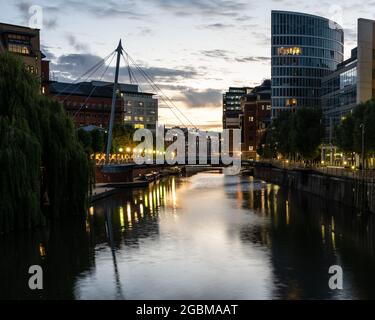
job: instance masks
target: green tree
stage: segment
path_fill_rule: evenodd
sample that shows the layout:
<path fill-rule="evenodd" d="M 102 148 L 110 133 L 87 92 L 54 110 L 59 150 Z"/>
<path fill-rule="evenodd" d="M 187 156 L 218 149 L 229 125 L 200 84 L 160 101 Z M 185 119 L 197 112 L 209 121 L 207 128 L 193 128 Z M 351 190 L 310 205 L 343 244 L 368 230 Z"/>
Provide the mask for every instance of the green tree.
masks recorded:
<path fill-rule="evenodd" d="M 322 123 L 322 113 L 318 110 L 310 108 L 300 108 L 293 112 L 291 111 L 282 111 L 279 115 L 272 123 L 266 132 L 262 142 L 261 141 L 262 146 L 260 150 L 265 157 L 275 157 L 280 154 L 289 159 L 296 159 L 297 157 L 303 160 L 314 160 L 319 154 L 319 147 L 321 143 L 324 131 Z"/>
<path fill-rule="evenodd" d="M 14 230 L 27 229 L 44 225 L 48 219 L 64 218 L 85 214 L 87 201 L 88 179 L 88 162 L 82 147 L 77 138 L 72 121 L 66 115 L 61 104 L 52 101 L 40 94 L 40 81 L 29 73 L 20 59 L 13 55 L 5 53 L 0 55 L 0 164 L 1 168 L 0 177 L 0 233 Z"/>
<path fill-rule="evenodd" d="M 342 151 L 346 153 L 350 153 L 354 152 L 358 154 L 362 154 L 362 124 L 364 124 L 365 130 L 364 140 L 365 152 L 365 156 L 366 158 L 375 153 L 375 126 L 373 125 L 375 122 L 375 100 L 370 100 L 355 107 L 352 113 L 347 115 L 336 128 L 335 133 L 335 142 Z"/>
<path fill-rule="evenodd" d="M 104 152 L 104 135 L 100 130 L 96 129 L 92 131 L 91 132 L 91 147 L 94 154 Z"/>
<path fill-rule="evenodd" d="M 334 142 L 342 151 L 346 153 L 350 153 L 354 152 L 354 135 L 353 137 L 355 123 L 354 119 L 352 115 L 349 115 L 336 127 L 335 132 L 334 138 Z"/>
<path fill-rule="evenodd" d="M 117 153 L 119 149 L 128 147 L 133 148 L 137 145 L 136 144 L 133 140 L 135 129 L 130 125 L 116 124 L 114 127 L 113 133 L 112 146 L 112 151 Z"/>
<path fill-rule="evenodd" d="M 322 114 L 321 110 L 317 109 L 309 108 L 301 108 L 296 110 L 293 117 L 293 122 L 291 136 L 292 146 L 292 150 L 300 156 L 304 160 L 312 160 L 316 159 L 319 155 L 319 146 L 321 145 L 324 134 L 324 128 L 322 124 Z"/>
<path fill-rule="evenodd" d="M 79 129 L 77 132 L 78 139 L 82 145 L 87 154 L 91 154 L 93 150 L 92 145 L 92 137 L 91 133 L 83 129 Z"/>

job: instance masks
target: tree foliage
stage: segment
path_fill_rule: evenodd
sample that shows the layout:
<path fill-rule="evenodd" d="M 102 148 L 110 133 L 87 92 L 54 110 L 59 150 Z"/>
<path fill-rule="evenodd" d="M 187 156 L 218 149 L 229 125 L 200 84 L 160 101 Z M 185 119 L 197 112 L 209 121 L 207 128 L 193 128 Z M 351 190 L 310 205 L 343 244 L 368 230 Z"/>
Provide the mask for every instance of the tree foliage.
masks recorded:
<path fill-rule="evenodd" d="M 22 61 L 13 55 L 6 53 L 0 55 L 0 204 L 0 233 L 23 229 L 28 229 L 45 224 L 49 218 L 64 218 L 81 214 L 85 214 L 88 185 L 88 161 L 83 149 L 77 138 L 73 123 L 66 115 L 61 105 L 41 95 L 39 81 L 27 71 Z"/>
<path fill-rule="evenodd" d="M 118 152 L 119 148 L 124 148 L 128 147 L 133 148 L 137 145 L 136 144 L 133 139 L 134 134 L 135 130 L 133 126 L 129 125 L 117 124 L 114 127 L 113 133 L 112 146 L 113 152 Z"/>
<path fill-rule="evenodd" d="M 335 133 L 335 142 L 338 147 L 346 153 L 350 153 L 354 152 L 361 155 L 362 149 L 362 124 L 364 124 L 365 130 L 364 140 L 365 144 L 365 157 L 375 153 L 375 101 L 371 100 L 367 102 L 360 104 L 354 109 L 352 113 L 347 115 L 336 128 Z"/>
<path fill-rule="evenodd" d="M 287 158 L 291 159 L 314 160 L 319 154 L 319 147 L 321 143 L 324 131 L 322 124 L 322 114 L 320 110 L 308 108 L 299 108 L 295 112 L 287 111 L 281 112 L 279 116 L 275 119 L 267 130 L 261 141 L 259 148 L 261 156 L 267 158 L 273 158 L 280 154 Z"/>

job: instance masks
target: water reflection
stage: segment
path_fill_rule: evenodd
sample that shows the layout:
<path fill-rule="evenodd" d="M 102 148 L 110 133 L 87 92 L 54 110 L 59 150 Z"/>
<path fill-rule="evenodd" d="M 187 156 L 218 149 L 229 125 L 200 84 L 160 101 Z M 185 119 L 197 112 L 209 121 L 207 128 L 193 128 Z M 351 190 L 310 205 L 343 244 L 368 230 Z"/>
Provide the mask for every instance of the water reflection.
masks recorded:
<path fill-rule="evenodd" d="M 0 238 L 0 298 L 37 299 L 259 299 L 277 298 L 288 299 L 375 298 L 371 289 L 375 282 L 375 271 L 374 246 L 375 240 L 374 217 L 367 215 L 359 216 L 353 211 L 305 194 L 287 192 L 278 186 L 242 177 L 226 177 L 217 173 L 205 173 L 186 178 L 171 178 L 152 185 L 148 188 L 125 192 L 97 203 L 88 210 L 87 220 L 71 223 L 30 234 L 17 234 Z M 45 290 L 40 293 L 31 292 L 27 287 L 29 265 L 42 264 L 45 274 Z M 336 263 L 344 268 L 344 291 L 335 293 L 328 288 L 328 268 Z"/>

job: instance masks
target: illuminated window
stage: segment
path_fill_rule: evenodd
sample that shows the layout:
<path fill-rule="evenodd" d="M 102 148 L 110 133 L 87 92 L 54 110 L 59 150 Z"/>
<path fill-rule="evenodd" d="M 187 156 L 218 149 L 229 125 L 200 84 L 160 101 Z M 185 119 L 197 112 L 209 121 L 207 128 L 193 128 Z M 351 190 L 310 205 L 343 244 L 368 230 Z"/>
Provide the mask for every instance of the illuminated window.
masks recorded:
<path fill-rule="evenodd" d="M 127 121 L 132 121 L 132 117 L 130 116 L 125 116 L 124 120 Z"/>
<path fill-rule="evenodd" d="M 18 53 L 28 55 L 30 54 L 30 51 L 28 47 L 23 45 L 11 44 L 9 44 L 8 50 L 13 53 Z"/>
<path fill-rule="evenodd" d="M 254 147 L 253 146 L 249 146 L 249 151 L 253 151 L 254 149 Z"/>
<path fill-rule="evenodd" d="M 282 56 L 289 55 L 301 55 L 302 51 L 303 50 L 299 47 L 282 47 L 278 48 L 278 55 L 284 55 Z"/>
<path fill-rule="evenodd" d="M 293 98 L 294 99 L 286 99 L 285 104 L 287 107 L 292 107 L 297 106 L 297 99 Z"/>
<path fill-rule="evenodd" d="M 45 94 L 45 88 L 46 87 L 42 86 L 42 94 Z"/>
<path fill-rule="evenodd" d="M 142 124 L 135 124 L 134 127 L 136 129 L 144 129 L 144 125 Z"/>
<path fill-rule="evenodd" d="M 249 122 L 254 122 L 254 117 L 249 117 Z"/>

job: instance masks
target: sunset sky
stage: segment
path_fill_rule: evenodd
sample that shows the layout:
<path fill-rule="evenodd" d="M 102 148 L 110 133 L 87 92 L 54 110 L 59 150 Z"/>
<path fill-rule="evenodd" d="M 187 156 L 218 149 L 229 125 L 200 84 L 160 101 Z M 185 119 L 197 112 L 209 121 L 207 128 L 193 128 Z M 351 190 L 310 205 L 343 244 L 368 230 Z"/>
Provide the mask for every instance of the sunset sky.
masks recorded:
<path fill-rule="evenodd" d="M 196 126 L 205 129 L 220 129 L 222 116 L 221 95 L 230 86 L 252 86 L 258 84 L 264 79 L 270 77 L 270 29 L 271 9 L 297 11 L 329 17 L 343 25 L 345 32 L 345 54 L 347 58 L 356 42 L 356 21 L 359 17 L 375 19 L 375 1 L 344 0 L 332 5 L 332 1 L 311 0 L 307 1 L 275 0 L 254 1 L 244 0 L 122 0 L 114 1 L 64 0 L 48 1 L 40 0 L 28 1 L 0 0 L 0 21 L 6 23 L 28 25 L 30 17 L 29 9 L 33 4 L 43 7 L 43 27 L 41 31 L 42 50 L 51 61 L 51 68 L 56 79 L 60 81 L 73 81 L 91 66 L 114 50 L 120 38 L 123 40 L 125 49 L 144 69 Z M 182 125 L 174 116 L 172 112 L 160 102 L 160 120 L 168 125 Z M 109 68 L 107 80 L 113 80 L 113 68 Z M 121 81 L 128 82 L 127 72 L 122 72 Z M 147 85 L 141 85 L 143 91 L 152 91 Z"/>

